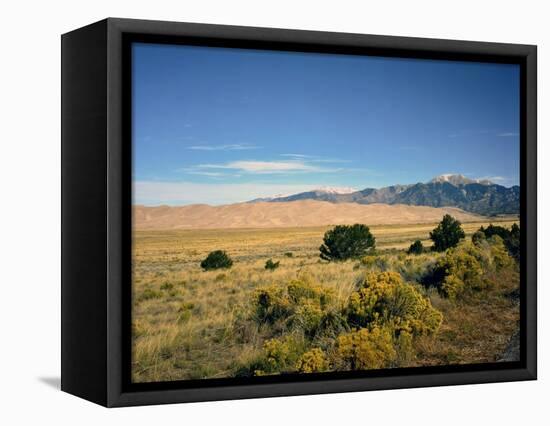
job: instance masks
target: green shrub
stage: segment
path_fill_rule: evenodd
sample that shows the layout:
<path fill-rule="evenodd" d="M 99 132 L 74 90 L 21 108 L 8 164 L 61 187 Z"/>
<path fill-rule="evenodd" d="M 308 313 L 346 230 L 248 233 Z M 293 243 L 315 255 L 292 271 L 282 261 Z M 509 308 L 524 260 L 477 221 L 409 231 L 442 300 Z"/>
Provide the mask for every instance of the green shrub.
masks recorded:
<path fill-rule="evenodd" d="M 419 240 L 417 240 L 412 243 L 407 251 L 408 254 L 415 254 L 415 255 L 423 253 L 424 249 L 424 248 L 421 241 Z"/>
<path fill-rule="evenodd" d="M 168 291 L 173 289 L 174 287 L 174 285 L 173 284 L 169 282 L 166 282 L 162 284 L 160 288 L 162 290 Z"/>
<path fill-rule="evenodd" d="M 478 230 L 472 235 L 471 239 L 473 244 L 478 245 L 479 245 L 486 241 L 486 239 L 485 235 L 482 231 Z"/>
<path fill-rule="evenodd" d="M 268 270 L 274 270 L 278 268 L 280 264 L 280 261 L 275 262 L 274 263 L 272 259 L 269 259 L 265 264 L 265 269 Z"/>
<path fill-rule="evenodd" d="M 513 224 L 511 227 L 509 239 L 505 240 L 505 244 L 511 256 L 519 262 L 520 256 L 520 229 L 517 224 Z"/>
<path fill-rule="evenodd" d="M 221 273 L 217 275 L 216 276 L 214 280 L 216 282 L 222 282 L 226 280 L 227 279 L 227 275 L 225 273 Z"/>
<path fill-rule="evenodd" d="M 495 235 L 497 235 L 503 239 L 504 241 L 510 235 L 510 231 L 505 228 L 501 226 L 491 224 L 486 228 L 480 227 L 479 231 L 483 233 L 487 239 Z"/>
<path fill-rule="evenodd" d="M 335 338 L 339 335 L 350 330 L 347 319 L 340 311 L 335 309 L 331 309 L 323 313 L 323 314 L 315 331 L 314 338 Z"/>
<path fill-rule="evenodd" d="M 403 367 L 410 366 L 416 357 L 416 353 L 413 342 L 414 342 L 413 335 L 403 330 L 399 335 L 394 341 L 394 345 L 396 350 L 396 361 L 395 359 L 396 366 Z"/>
<path fill-rule="evenodd" d="M 210 252 L 206 258 L 201 262 L 200 266 L 205 270 L 225 269 L 230 268 L 233 264 L 233 262 L 226 252 L 221 250 L 215 250 L 217 251 Z"/>
<path fill-rule="evenodd" d="M 387 259 L 379 255 L 371 255 L 373 254 L 362 257 L 360 260 L 360 264 L 370 269 L 375 269 L 381 271 L 386 271 L 388 268 L 388 264 Z"/>
<path fill-rule="evenodd" d="M 426 271 L 435 261 L 433 253 L 428 255 L 417 255 L 407 257 L 404 261 L 396 263 L 392 266 L 392 270 L 399 273 L 405 282 L 420 282 Z"/>
<path fill-rule="evenodd" d="M 319 247 L 321 259 L 329 261 L 338 261 L 362 257 L 375 247 L 375 239 L 366 225 L 361 224 L 349 225 L 339 225 L 328 231 L 324 234 L 323 244 Z"/>
<path fill-rule="evenodd" d="M 501 226 L 496 226 L 491 224 L 486 228 L 481 227 L 478 231 L 483 233 L 487 239 L 488 239 L 494 236 L 499 236 L 503 241 L 506 248 L 511 256 L 518 261 L 520 257 L 520 229 L 517 224 L 513 224 L 509 230 Z"/>
<path fill-rule="evenodd" d="M 291 252 L 285 252 L 284 255 L 285 256 L 289 258 L 292 258 L 293 257 L 293 253 Z"/>
<path fill-rule="evenodd" d="M 434 243 L 433 248 L 436 251 L 444 251 L 457 245 L 461 239 L 465 238 L 465 234 L 461 226 L 461 223 L 450 215 L 446 214 L 436 228 L 430 233 L 430 237 Z"/>
<path fill-rule="evenodd" d="M 146 288 L 138 297 L 138 301 L 144 301 L 153 299 L 160 298 L 162 297 L 162 293 L 159 291 L 148 288 Z"/>
<path fill-rule="evenodd" d="M 186 302 L 182 303 L 178 311 L 179 315 L 177 320 L 181 323 L 185 323 L 186 322 L 191 318 L 192 314 L 195 309 L 195 304 L 191 302 Z"/>

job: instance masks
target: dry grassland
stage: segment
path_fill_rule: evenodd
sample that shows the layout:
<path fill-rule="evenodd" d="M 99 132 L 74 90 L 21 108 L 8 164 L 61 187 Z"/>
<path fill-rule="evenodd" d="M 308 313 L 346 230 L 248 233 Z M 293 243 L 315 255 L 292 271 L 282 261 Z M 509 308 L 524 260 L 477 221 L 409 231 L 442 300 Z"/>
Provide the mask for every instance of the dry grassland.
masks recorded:
<path fill-rule="evenodd" d="M 231 377 L 239 367 L 254 359 L 262 350 L 266 334 L 262 327 L 246 329 L 246 339 L 236 339 L 234 324 L 248 312 L 254 290 L 268 284 L 282 285 L 304 273 L 321 285 L 334 290 L 338 304 L 344 305 L 355 286 L 358 277 L 365 273 L 365 266 L 356 261 L 333 263 L 320 262 L 318 250 L 327 227 L 303 228 L 199 230 L 135 231 L 133 254 L 133 380 L 138 382 Z M 421 339 L 417 347 L 418 355 L 411 365 L 428 365 L 495 361 L 515 329 L 519 314 L 519 307 L 505 295 L 518 286 L 517 279 L 512 278 L 486 297 L 474 303 L 452 303 L 433 291 L 425 290 L 434 306 L 444 313 L 444 321 L 438 336 Z M 380 255 L 381 269 L 401 271 L 408 280 L 413 280 L 440 255 L 431 253 L 411 257 L 403 252 L 416 238 L 429 245 L 428 234 L 437 224 L 371 226 Z M 205 272 L 198 266 L 208 253 L 218 249 L 227 251 L 235 263 L 231 269 Z M 468 236 L 488 221 L 462 225 Z M 266 259 L 281 261 L 279 269 L 268 271 L 264 268 Z M 507 219 L 498 224 L 509 227 L 515 220 Z"/>

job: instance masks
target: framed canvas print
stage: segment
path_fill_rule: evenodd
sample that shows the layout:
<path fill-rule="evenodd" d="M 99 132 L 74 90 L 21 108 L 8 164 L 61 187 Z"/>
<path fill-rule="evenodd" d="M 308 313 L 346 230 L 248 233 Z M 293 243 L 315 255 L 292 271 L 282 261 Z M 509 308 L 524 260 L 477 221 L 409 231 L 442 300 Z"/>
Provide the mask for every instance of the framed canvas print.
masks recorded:
<path fill-rule="evenodd" d="M 117 19 L 107 19 L 62 36 L 62 390 L 106 406 L 119 406 L 536 379 L 536 46 Z"/>

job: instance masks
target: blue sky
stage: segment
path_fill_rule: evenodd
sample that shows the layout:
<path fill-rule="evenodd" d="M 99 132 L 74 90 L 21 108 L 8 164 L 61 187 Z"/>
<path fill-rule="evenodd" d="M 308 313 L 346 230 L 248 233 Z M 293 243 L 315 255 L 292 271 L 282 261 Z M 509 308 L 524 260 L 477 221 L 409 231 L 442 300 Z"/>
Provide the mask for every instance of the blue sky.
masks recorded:
<path fill-rule="evenodd" d="M 172 205 L 201 203 L 220 204 L 244 201 L 259 197 L 299 192 L 321 186 L 362 188 L 421 182 L 443 173 L 460 173 L 472 178 L 488 178 L 507 187 L 519 183 L 519 67 L 514 65 L 441 61 L 167 45 L 135 44 L 133 48 L 133 113 L 134 203 L 151 205 L 166 204 Z"/>

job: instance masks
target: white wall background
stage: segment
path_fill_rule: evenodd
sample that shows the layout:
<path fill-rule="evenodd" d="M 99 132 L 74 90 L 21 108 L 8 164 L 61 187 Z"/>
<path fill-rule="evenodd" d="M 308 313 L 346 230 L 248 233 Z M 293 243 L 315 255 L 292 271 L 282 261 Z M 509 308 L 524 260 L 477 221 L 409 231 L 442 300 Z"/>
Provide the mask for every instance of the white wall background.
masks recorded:
<path fill-rule="evenodd" d="M 370 424 L 384 425 L 405 424 L 439 425 L 496 424 L 544 424 L 549 418 L 548 396 L 550 392 L 548 365 L 550 303 L 548 257 L 549 226 L 544 218 L 549 216 L 550 154 L 547 143 L 550 102 L 546 77 L 550 74 L 548 12 L 543 1 L 423 1 L 374 1 L 224 0 L 167 1 L 163 0 L 17 1 L 4 0 L 1 4 L 0 95 L 1 120 L 0 129 L 0 314 L 0 423 L 7 425 L 51 423 L 93 425 L 229 424 L 272 425 L 294 424 L 333 425 Z M 237 401 L 107 410 L 57 390 L 60 365 L 60 34 L 109 16 L 349 32 L 537 44 L 539 48 L 539 275 L 539 381 L 533 382 Z"/>

